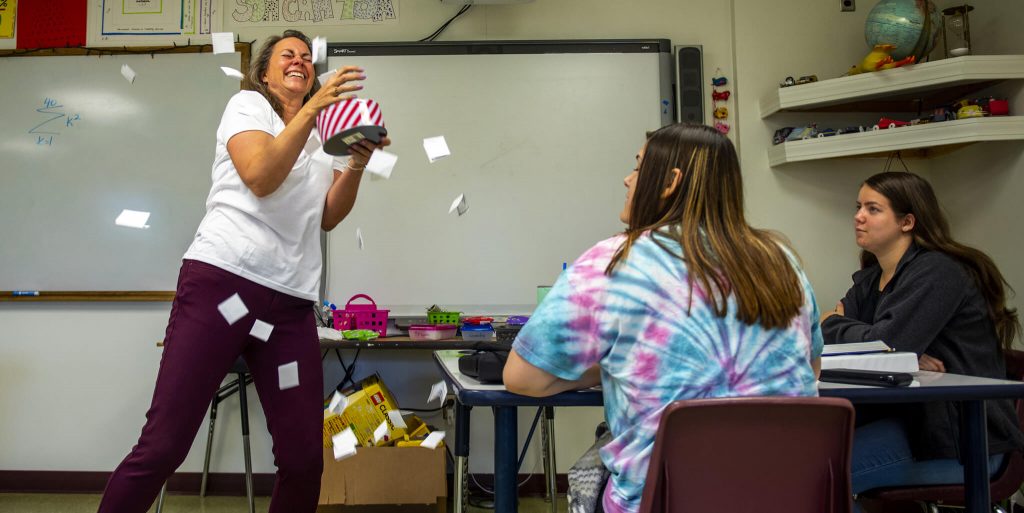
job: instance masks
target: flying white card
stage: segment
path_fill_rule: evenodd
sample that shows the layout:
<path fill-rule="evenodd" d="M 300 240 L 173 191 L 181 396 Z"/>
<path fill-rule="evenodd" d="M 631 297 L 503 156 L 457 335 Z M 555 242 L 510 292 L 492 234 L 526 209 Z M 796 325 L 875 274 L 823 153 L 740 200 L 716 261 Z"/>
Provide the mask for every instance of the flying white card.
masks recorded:
<path fill-rule="evenodd" d="M 381 440 L 385 440 L 389 432 L 387 422 L 383 421 L 374 431 L 374 444 L 378 444 Z"/>
<path fill-rule="evenodd" d="M 231 67 L 221 66 L 220 68 L 226 76 L 240 80 L 244 78 L 243 74 L 239 71 Z"/>
<path fill-rule="evenodd" d="M 450 214 L 454 212 L 457 212 L 459 216 L 464 215 L 468 209 L 468 205 L 465 198 L 465 194 L 460 194 L 452 203 L 448 212 Z"/>
<path fill-rule="evenodd" d="M 274 326 L 258 319 L 256 319 L 252 328 L 251 327 L 250 335 L 262 341 L 267 342 L 270 336 Z"/>
<path fill-rule="evenodd" d="M 299 386 L 298 365 L 296 361 L 294 361 L 289 363 L 279 366 L 278 370 L 279 378 L 279 390 L 285 390 Z"/>
<path fill-rule="evenodd" d="M 396 429 L 406 429 L 407 425 L 399 410 L 390 410 L 386 413 L 391 420 Z"/>
<path fill-rule="evenodd" d="M 137 75 L 135 71 L 127 64 L 123 64 L 121 68 L 121 73 L 124 78 L 128 81 L 133 84 L 134 81 Z"/>
<path fill-rule="evenodd" d="M 326 57 L 327 51 L 325 38 L 318 36 L 312 40 L 312 61 L 314 65 L 324 63 L 326 62 Z"/>
<path fill-rule="evenodd" d="M 212 32 L 213 54 L 230 53 L 234 53 L 235 50 L 234 45 L 234 34 L 231 32 Z"/>
<path fill-rule="evenodd" d="M 450 156 L 450 151 L 443 136 L 434 137 L 426 138 L 423 141 L 423 145 L 429 161 L 431 163 L 445 157 Z"/>
<path fill-rule="evenodd" d="M 340 414 L 344 411 L 347 406 L 348 402 L 347 397 L 336 390 L 329 405 L 328 410 L 333 413 Z"/>
<path fill-rule="evenodd" d="M 378 148 L 379 149 L 375 149 L 366 165 L 366 171 L 384 178 L 389 178 L 398 159 L 397 155 L 392 154 Z"/>
<path fill-rule="evenodd" d="M 119 226 L 142 229 L 146 229 L 150 227 L 147 223 L 151 214 L 148 212 L 124 209 L 115 220 L 115 224 Z"/>
<path fill-rule="evenodd" d="M 430 393 L 429 393 L 427 402 L 428 404 L 436 398 L 442 405 L 448 393 L 448 389 L 446 381 L 442 380 L 432 385 Z"/>
<path fill-rule="evenodd" d="M 361 251 L 364 247 L 364 240 L 361 228 L 357 227 L 356 232 L 357 244 L 358 242 L 358 247 Z"/>
<path fill-rule="evenodd" d="M 230 326 L 243 317 L 248 313 L 248 309 L 237 293 L 235 293 L 224 301 L 218 305 L 218 309 Z"/>
<path fill-rule="evenodd" d="M 333 451 L 335 460 L 338 461 L 356 455 L 356 448 L 358 442 L 351 428 L 349 427 L 332 437 Z"/>
<path fill-rule="evenodd" d="M 434 431 L 429 434 L 423 442 L 421 442 L 421 447 L 427 447 L 425 448 L 435 449 L 438 445 L 445 437 L 445 431 Z"/>

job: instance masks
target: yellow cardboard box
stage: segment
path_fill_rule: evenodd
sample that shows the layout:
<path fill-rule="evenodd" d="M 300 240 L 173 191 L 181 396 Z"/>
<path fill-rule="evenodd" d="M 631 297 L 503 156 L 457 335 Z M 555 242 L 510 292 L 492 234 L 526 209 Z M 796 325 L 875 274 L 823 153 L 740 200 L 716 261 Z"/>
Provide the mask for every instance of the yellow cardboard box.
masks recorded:
<path fill-rule="evenodd" d="M 360 381 L 358 385 L 359 389 L 347 395 L 348 404 L 340 415 L 325 411 L 324 428 L 324 447 L 332 447 L 331 436 L 350 426 L 361 446 L 368 447 L 390 445 L 393 440 L 403 438 L 406 429 L 396 427 L 386 412 L 399 409 L 396 401 L 379 376 L 375 374 Z M 382 423 L 387 423 L 388 432 L 378 443 L 374 444 L 374 432 Z"/>

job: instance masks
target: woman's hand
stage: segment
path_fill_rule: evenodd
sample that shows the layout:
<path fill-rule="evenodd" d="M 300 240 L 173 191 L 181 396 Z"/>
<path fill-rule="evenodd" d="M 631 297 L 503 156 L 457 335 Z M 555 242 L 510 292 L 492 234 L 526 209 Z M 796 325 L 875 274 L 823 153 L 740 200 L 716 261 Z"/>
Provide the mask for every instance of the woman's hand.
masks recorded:
<path fill-rule="evenodd" d="M 923 370 L 937 372 L 947 372 L 942 361 L 926 354 L 921 354 L 919 358 L 919 366 L 920 370 Z"/>
<path fill-rule="evenodd" d="M 357 82 L 366 78 L 362 68 L 355 66 L 344 66 L 322 84 L 320 89 L 307 102 L 305 106 L 313 111 L 314 116 L 326 107 L 339 102 L 355 98 L 354 92 L 363 89 L 362 85 Z"/>
<path fill-rule="evenodd" d="M 834 310 L 827 312 L 820 317 L 819 323 L 823 323 L 826 319 L 834 315 L 844 316 L 845 314 L 844 306 L 841 299 L 837 304 Z"/>
<path fill-rule="evenodd" d="M 350 158 L 348 163 L 348 167 L 353 170 L 361 171 L 365 168 L 373 153 L 377 148 L 381 148 L 391 145 L 391 140 L 385 136 L 379 144 L 375 144 L 365 139 L 349 147 L 350 153 Z"/>

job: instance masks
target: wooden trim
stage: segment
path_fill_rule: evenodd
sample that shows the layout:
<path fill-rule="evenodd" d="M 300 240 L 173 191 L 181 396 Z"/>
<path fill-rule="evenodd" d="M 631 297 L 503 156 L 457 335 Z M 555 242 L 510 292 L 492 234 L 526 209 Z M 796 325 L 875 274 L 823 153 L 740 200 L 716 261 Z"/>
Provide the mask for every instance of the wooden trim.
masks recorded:
<path fill-rule="evenodd" d="M 102 493 L 110 476 L 111 472 L 79 471 L 32 471 L 0 470 L 0 493 Z M 246 492 L 243 473 L 210 473 L 208 483 L 208 495 L 244 496 Z M 168 491 L 172 493 L 194 494 L 198 496 L 201 480 L 201 473 L 197 472 L 175 473 L 168 481 Z M 526 480 L 528 474 L 519 474 L 517 482 L 524 483 L 519 489 L 520 496 L 544 496 L 546 487 L 544 474 L 533 474 Z M 269 496 L 272 492 L 276 474 L 264 473 L 253 474 L 254 494 L 260 496 Z M 479 484 L 493 491 L 494 474 L 473 474 Z M 567 474 L 558 474 L 556 480 L 559 493 L 564 494 L 568 490 Z M 483 492 L 471 478 L 468 483 L 471 490 Z M 452 496 L 453 477 L 449 475 L 447 481 L 449 489 L 448 496 Z"/>
<path fill-rule="evenodd" d="M 212 44 L 202 44 L 200 45 L 167 46 L 109 47 L 74 47 L 62 48 L 28 49 L 0 50 L 0 57 L 76 56 L 130 55 L 135 54 L 151 54 L 211 53 L 213 49 Z M 251 57 L 252 42 L 235 42 L 235 51 L 241 54 L 241 71 L 243 75 L 248 73 Z"/>
<path fill-rule="evenodd" d="M 169 302 L 173 300 L 175 295 L 175 291 L 33 291 L 33 295 L 16 295 L 16 291 L 0 291 L 0 302 Z"/>

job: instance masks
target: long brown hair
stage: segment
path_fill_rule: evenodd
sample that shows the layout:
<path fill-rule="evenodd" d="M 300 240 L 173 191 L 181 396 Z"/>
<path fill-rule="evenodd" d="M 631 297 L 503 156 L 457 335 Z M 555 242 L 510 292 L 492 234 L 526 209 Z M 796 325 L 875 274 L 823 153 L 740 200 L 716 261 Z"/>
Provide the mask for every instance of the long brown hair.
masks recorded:
<path fill-rule="evenodd" d="M 949 224 L 939 204 L 933 189 L 927 181 L 919 176 L 908 172 L 883 172 L 866 179 L 864 184 L 887 198 L 897 218 L 913 213 L 915 222 L 912 232 L 916 244 L 922 248 L 947 254 L 962 265 L 968 272 L 985 299 L 999 342 L 1004 349 L 1010 349 L 1014 339 L 1021 330 L 1017 310 L 1006 307 L 1007 290 L 1013 291 L 991 258 L 983 252 L 954 240 L 950 234 Z M 874 254 L 862 250 L 860 257 L 862 267 L 868 267 L 878 262 Z"/>
<path fill-rule="evenodd" d="M 300 31 L 288 29 L 279 36 L 269 36 L 254 58 L 242 84 L 242 89 L 255 91 L 264 96 L 278 115 L 283 117 L 283 107 L 279 100 L 270 92 L 267 86 L 263 81 L 263 77 L 266 73 L 270 60 L 273 55 L 274 46 L 281 40 L 292 37 L 302 40 L 308 48 L 312 48 L 310 39 Z M 303 103 L 309 100 L 320 88 L 319 80 L 314 78 L 312 88 L 303 99 Z"/>
<path fill-rule="evenodd" d="M 627 258 L 631 247 L 639 237 L 650 231 L 666 228 L 679 240 L 683 253 L 680 257 L 685 261 L 689 272 L 691 292 L 695 279 L 707 293 L 717 317 L 726 317 L 729 296 L 735 296 L 738 306 L 737 317 L 747 325 L 759 324 L 767 329 L 787 327 L 798 314 L 804 301 L 802 285 L 779 236 L 770 232 L 753 228 L 745 221 L 742 180 L 737 154 L 730 140 L 712 128 L 703 125 L 675 124 L 661 128 L 649 135 L 634 189 L 625 241 L 616 252 L 605 272 L 611 276 L 617 264 Z M 661 199 L 662 192 L 672 183 L 674 167 L 682 171 L 680 182 L 670 198 Z M 671 252 L 656 236 L 651 238 L 665 250 Z"/>

